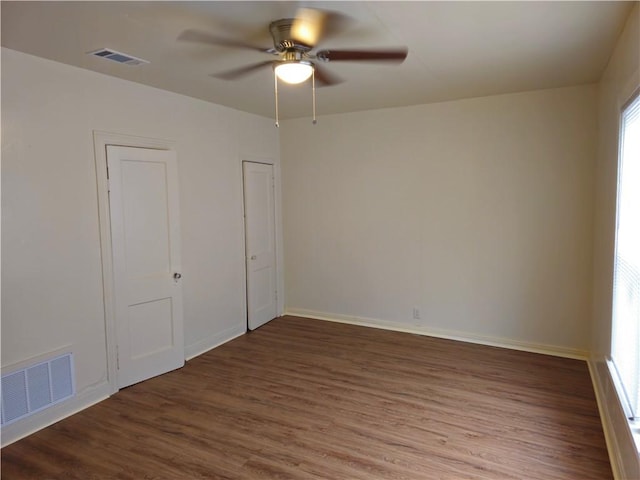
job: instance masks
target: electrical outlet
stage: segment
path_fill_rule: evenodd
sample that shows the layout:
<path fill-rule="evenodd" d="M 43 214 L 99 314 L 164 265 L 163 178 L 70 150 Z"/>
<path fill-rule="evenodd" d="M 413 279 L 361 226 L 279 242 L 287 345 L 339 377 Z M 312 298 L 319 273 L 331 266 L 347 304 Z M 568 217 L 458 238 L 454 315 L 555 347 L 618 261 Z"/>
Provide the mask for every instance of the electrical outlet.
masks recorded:
<path fill-rule="evenodd" d="M 420 318 L 420 312 L 419 308 L 415 307 L 413 309 L 413 319 L 415 320 L 419 320 Z"/>

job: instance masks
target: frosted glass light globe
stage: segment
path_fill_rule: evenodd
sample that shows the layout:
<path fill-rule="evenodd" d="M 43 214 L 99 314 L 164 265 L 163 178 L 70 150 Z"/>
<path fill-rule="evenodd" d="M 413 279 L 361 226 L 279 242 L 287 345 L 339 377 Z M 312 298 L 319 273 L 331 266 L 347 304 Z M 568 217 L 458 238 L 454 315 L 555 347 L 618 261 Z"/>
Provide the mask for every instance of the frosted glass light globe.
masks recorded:
<path fill-rule="evenodd" d="M 296 84 L 301 83 L 308 79 L 313 74 L 313 67 L 311 63 L 304 61 L 295 61 L 291 62 L 281 63 L 275 67 L 275 75 L 283 81 L 290 84 Z"/>

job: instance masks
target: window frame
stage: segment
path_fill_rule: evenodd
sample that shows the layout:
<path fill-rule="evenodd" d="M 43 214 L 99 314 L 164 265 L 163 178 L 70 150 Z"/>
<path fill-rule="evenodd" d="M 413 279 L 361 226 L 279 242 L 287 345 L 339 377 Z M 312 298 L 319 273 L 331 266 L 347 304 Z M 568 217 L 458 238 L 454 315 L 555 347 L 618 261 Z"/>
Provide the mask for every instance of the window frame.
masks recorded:
<path fill-rule="evenodd" d="M 615 289 L 617 273 L 618 237 L 620 214 L 620 191 L 623 161 L 625 114 L 626 110 L 637 101 L 640 102 L 640 87 L 637 87 L 619 107 L 618 126 L 617 132 L 618 136 L 618 150 L 617 161 L 615 219 L 613 263 L 611 311 L 611 324 L 610 353 L 607 363 L 614 387 L 622 408 L 631 428 L 634 433 L 634 437 L 637 436 L 640 424 L 640 399 L 638 402 L 637 411 L 634 413 L 634 406 L 629 395 L 626 390 L 624 383 L 614 360 L 613 356 L 615 337 Z M 640 357 L 638 360 L 637 371 L 640 372 Z"/>

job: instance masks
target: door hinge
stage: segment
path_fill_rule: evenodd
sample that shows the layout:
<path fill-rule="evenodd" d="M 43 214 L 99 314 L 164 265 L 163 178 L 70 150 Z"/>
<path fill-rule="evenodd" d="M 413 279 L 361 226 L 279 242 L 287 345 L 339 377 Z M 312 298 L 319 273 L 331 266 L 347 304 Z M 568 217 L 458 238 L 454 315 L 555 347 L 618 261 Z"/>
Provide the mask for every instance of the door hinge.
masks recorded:
<path fill-rule="evenodd" d="M 120 347 L 116 346 L 116 358 L 117 370 L 119 370 L 120 369 L 119 364 L 119 348 Z"/>

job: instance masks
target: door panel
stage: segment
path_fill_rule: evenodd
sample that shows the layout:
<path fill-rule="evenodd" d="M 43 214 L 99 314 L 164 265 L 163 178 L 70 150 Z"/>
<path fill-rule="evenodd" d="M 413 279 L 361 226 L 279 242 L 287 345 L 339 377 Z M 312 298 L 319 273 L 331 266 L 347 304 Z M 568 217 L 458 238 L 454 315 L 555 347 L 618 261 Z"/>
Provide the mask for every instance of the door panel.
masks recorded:
<path fill-rule="evenodd" d="M 243 162 L 245 206 L 245 230 L 246 252 L 247 292 L 248 327 L 252 330 L 275 318 L 277 314 L 275 235 L 275 206 L 273 176 L 273 165 L 251 162 Z"/>
<path fill-rule="evenodd" d="M 151 353 L 157 353 L 172 348 L 173 344 L 172 321 L 172 306 L 170 297 L 162 299 L 133 305 L 129 308 L 129 331 L 131 343 L 131 360 L 138 360 Z"/>
<path fill-rule="evenodd" d="M 110 198 L 118 361 L 118 384 L 120 388 L 180 367 L 184 364 L 184 351 L 181 280 L 174 278 L 174 273 L 180 272 L 179 218 L 177 182 L 177 164 L 174 152 L 138 148 L 107 146 L 107 155 L 109 171 Z"/>
<path fill-rule="evenodd" d="M 166 187 L 167 172 L 165 163 L 160 162 L 123 160 L 121 164 L 122 176 L 122 189 L 125 225 L 124 229 L 128 261 L 127 268 L 131 274 L 131 278 L 140 278 L 151 272 L 168 271 L 170 266 L 168 219 L 168 203 Z M 144 188 L 139 187 L 144 184 Z"/>

